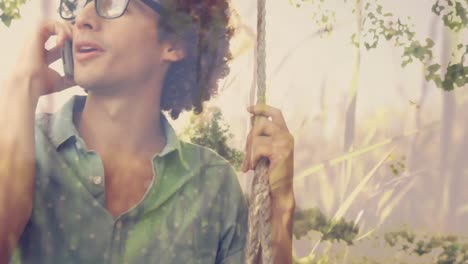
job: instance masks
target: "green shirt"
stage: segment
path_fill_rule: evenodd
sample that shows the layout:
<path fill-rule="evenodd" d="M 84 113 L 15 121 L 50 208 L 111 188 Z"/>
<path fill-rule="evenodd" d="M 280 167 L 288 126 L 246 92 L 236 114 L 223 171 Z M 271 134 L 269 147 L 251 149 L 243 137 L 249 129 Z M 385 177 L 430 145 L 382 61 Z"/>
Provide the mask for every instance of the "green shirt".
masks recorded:
<path fill-rule="evenodd" d="M 55 114 L 38 114 L 36 121 L 36 168 L 34 202 L 32 215 L 20 239 L 12 263 L 61 263 L 113 263 L 162 263 L 204 263 L 243 263 L 247 228 L 247 206 L 235 173 L 229 163 L 214 152 L 206 148 L 178 140 L 174 130 L 162 114 L 161 123 L 164 128 L 167 143 L 162 152 L 153 157 L 154 179 L 141 201 L 116 219 L 105 208 L 105 179 L 102 161 L 97 153 L 87 149 L 74 124 L 74 112 L 82 111 L 86 97 L 76 95 Z"/>

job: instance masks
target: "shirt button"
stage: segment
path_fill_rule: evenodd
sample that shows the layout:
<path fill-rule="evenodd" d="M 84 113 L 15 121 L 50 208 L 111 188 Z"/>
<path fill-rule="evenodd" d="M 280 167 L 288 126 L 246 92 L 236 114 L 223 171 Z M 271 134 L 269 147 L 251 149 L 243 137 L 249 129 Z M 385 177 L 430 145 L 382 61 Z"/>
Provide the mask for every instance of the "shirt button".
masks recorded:
<path fill-rule="evenodd" d="M 121 221 L 117 221 L 116 226 L 117 229 L 121 229 L 122 227 L 122 222 Z"/>
<path fill-rule="evenodd" d="M 102 177 L 100 176 L 96 176 L 92 177 L 92 180 L 94 184 L 99 185 L 102 183 Z"/>

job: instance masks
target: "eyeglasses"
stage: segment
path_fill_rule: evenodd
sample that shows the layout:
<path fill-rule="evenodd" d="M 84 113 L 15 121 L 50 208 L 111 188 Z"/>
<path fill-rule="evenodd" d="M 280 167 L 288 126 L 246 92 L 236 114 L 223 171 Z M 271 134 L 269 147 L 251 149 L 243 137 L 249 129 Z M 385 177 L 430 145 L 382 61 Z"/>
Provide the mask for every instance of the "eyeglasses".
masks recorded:
<path fill-rule="evenodd" d="M 109 19 L 114 19 L 119 17 L 123 15 L 127 8 L 128 4 L 130 0 L 95 0 L 95 9 L 97 14 L 101 17 Z M 61 0 L 60 3 L 59 12 L 61 17 L 66 20 L 73 20 L 82 10 L 87 4 L 93 0 Z M 140 0 L 154 10 L 159 13 L 164 13 L 164 8 L 159 2 L 159 0 Z"/>

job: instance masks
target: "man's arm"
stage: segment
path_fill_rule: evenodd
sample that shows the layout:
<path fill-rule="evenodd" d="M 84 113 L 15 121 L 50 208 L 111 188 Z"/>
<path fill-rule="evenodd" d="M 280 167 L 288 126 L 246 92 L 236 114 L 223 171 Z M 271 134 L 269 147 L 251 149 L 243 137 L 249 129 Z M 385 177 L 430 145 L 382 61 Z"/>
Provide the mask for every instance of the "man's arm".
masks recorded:
<path fill-rule="evenodd" d="M 280 110 L 264 104 L 260 104 L 248 108 L 248 111 L 255 116 L 259 116 L 264 117 L 257 119 L 247 138 L 246 147 L 246 156 L 241 170 L 245 172 L 251 169 L 255 169 L 257 163 L 260 158 L 264 157 L 269 160 L 268 170 L 270 187 L 272 227 L 272 246 L 274 261 L 275 264 L 289 264 L 293 262 L 292 257 L 292 238 L 293 216 L 295 205 L 293 186 L 294 160 L 294 139 L 287 127 L 286 123 Z M 261 256 L 256 257 L 256 263 L 261 263 Z"/>
<path fill-rule="evenodd" d="M 0 264 L 8 263 L 17 242 L 31 216 L 33 204 L 35 164 L 35 148 L 34 129 L 35 111 L 39 97 L 46 94 L 72 86 L 72 82 L 68 82 L 56 72 L 50 69 L 48 65 L 60 57 L 60 50 L 66 38 L 71 38 L 71 30 L 65 25 L 50 21 L 41 25 L 25 48 L 12 75 L 5 81 L 0 89 L 0 233 Z M 56 47 L 48 51 L 43 47 L 51 35 L 58 35 Z"/>
<path fill-rule="evenodd" d="M 272 239 L 272 243 L 274 258 L 274 263 L 283 264 L 288 264 L 292 263 L 292 240 L 293 218 L 295 207 L 295 203 L 293 193 L 288 197 L 282 198 L 281 197 L 282 201 L 272 200 Z"/>
<path fill-rule="evenodd" d="M 293 193 L 291 188 L 290 194 L 285 196 L 279 200 L 279 198 L 273 198 L 272 201 L 272 240 L 273 260 L 275 264 L 293 264 L 292 245 L 293 217 L 295 209 L 295 201 Z M 262 261 L 261 250 L 259 250 L 258 255 L 255 257 L 254 264 L 263 264 Z"/>
<path fill-rule="evenodd" d="M 28 79 L 13 77 L 1 88 L 0 103 L 0 214 L 0 256 L 0 263 L 7 263 L 18 239 L 28 220 L 31 214 L 34 186 L 33 182 L 35 162 L 34 151 L 34 116 L 37 100 L 28 90 Z"/>

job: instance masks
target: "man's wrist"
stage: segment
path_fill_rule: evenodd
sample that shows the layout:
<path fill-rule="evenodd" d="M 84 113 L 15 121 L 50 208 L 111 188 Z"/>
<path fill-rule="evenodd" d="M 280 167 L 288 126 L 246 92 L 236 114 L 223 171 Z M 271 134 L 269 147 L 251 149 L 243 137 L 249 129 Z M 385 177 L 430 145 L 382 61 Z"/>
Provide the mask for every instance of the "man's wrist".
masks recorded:
<path fill-rule="evenodd" d="M 39 92 L 33 89 L 32 81 L 33 82 L 35 81 L 31 78 L 26 77 L 18 74 L 14 74 L 7 79 L 2 82 L 2 87 L 1 87 L 3 91 L 2 95 L 8 98 L 13 98 L 13 100 L 20 99 L 25 99 L 29 101 L 34 107 L 36 106 L 40 96 Z"/>

